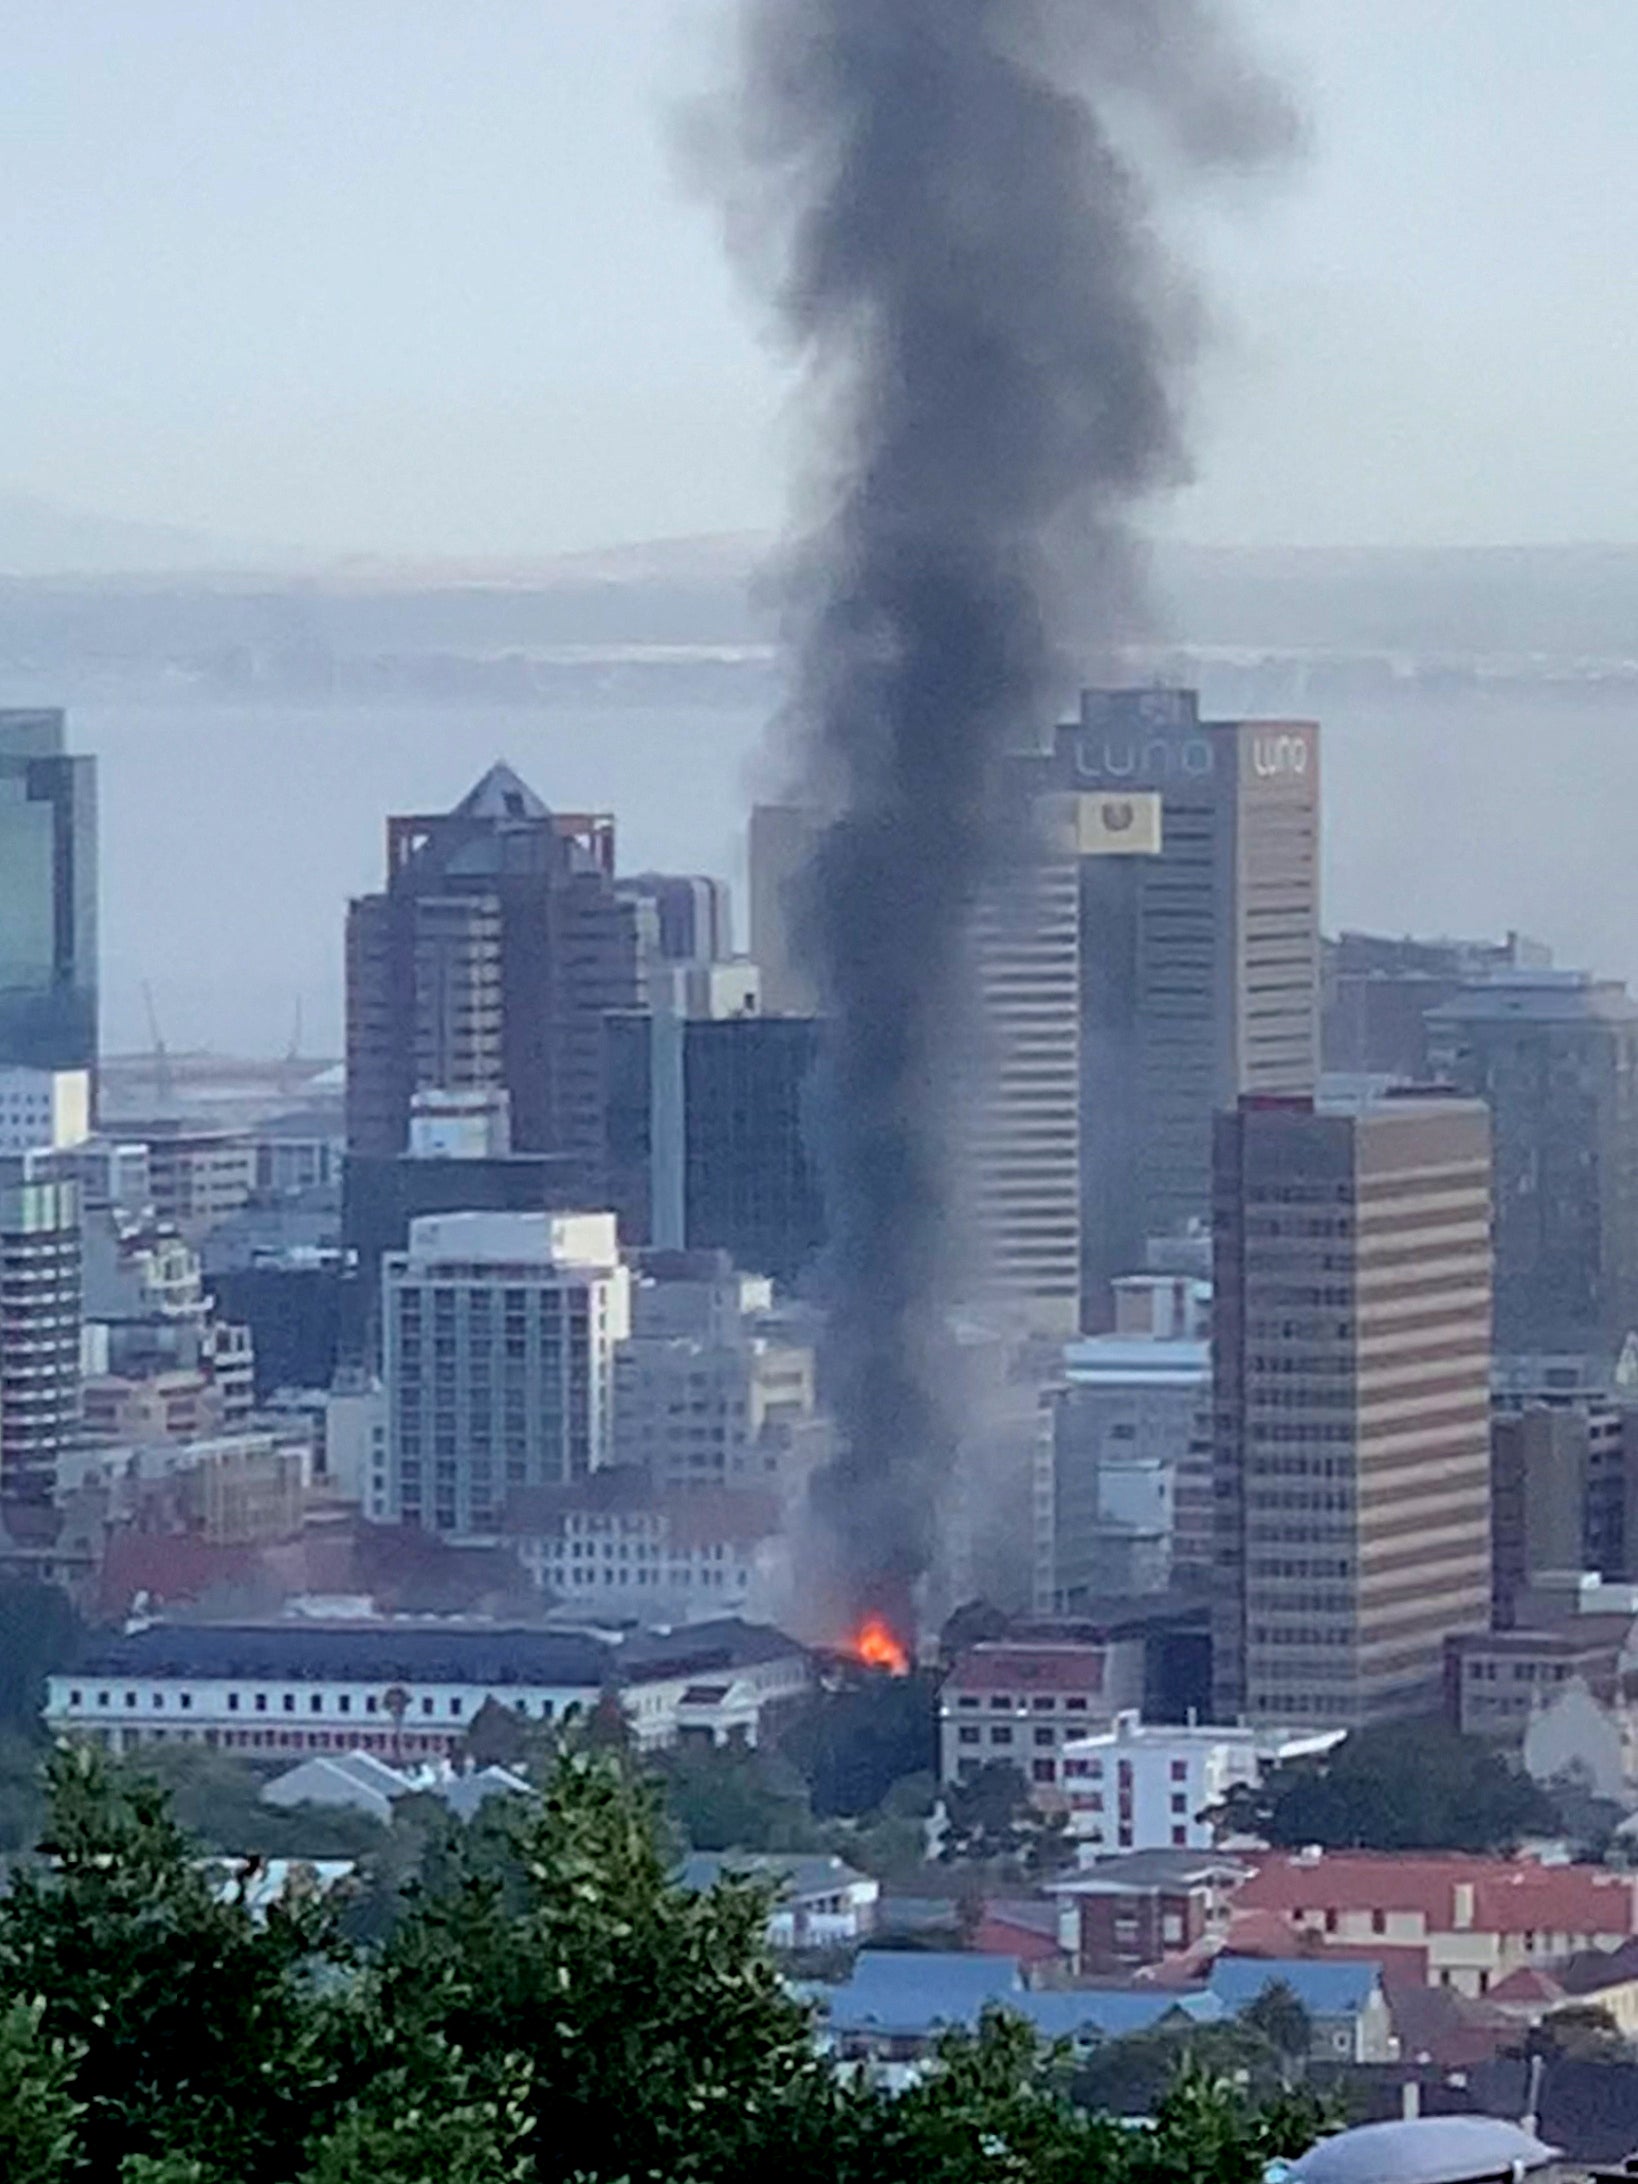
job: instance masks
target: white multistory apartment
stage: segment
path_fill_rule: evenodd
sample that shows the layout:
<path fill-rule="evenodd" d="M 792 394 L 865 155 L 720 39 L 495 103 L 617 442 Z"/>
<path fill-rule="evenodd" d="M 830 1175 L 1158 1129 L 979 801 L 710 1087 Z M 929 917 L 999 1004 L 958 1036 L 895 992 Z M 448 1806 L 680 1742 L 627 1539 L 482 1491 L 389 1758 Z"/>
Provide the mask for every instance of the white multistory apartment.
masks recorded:
<path fill-rule="evenodd" d="M 447 1534 L 488 1534 L 497 1527 L 511 1492 L 581 1479 L 613 1457 L 614 1351 L 628 1333 L 630 1278 L 619 1254 L 615 1218 L 611 1213 L 459 1212 L 415 1219 L 406 1250 L 384 1256 L 383 1317 L 390 1515 Z"/>
<path fill-rule="evenodd" d="M 1122 1711 L 1106 1727 L 1068 1743 L 1063 1753 L 1062 1776 L 1071 1832 L 1084 1864 L 1127 1851 L 1212 1848 L 1218 1836 L 1213 1814 L 1234 1788 L 1255 1786 L 1264 1767 L 1322 1753 L 1338 1740 L 1339 1732 L 1260 1732 L 1248 1726 L 1149 1723 L 1137 1711 Z"/>
<path fill-rule="evenodd" d="M 1260 1772 L 1256 1736 L 1250 1728 L 1148 1724 L 1137 1713 L 1121 1713 L 1106 1730 L 1075 1741 L 1066 1748 L 1063 1760 L 1064 1788 L 1069 1807 L 1071 1834 L 1091 1857 L 1134 1850 L 1211 1848 L 1216 1836 L 1207 1814 L 1237 1785 L 1254 1785 Z"/>

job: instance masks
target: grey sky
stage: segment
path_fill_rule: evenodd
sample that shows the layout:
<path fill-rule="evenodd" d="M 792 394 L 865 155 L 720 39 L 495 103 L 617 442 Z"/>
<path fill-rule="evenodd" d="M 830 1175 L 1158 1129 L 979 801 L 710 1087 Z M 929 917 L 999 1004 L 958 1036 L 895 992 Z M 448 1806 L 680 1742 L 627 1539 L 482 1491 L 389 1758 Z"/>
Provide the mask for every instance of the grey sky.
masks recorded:
<path fill-rule="evenodd" d="M 772 523 L 778 509 L 780 378 L 736 297 L 708 213 L 678 188 L 665 140 L 669 106 L 709 74 L 724 0 L 0 0 L 6 67 L 0 81 L 0 484 L 108 513 L 338 551 L 509 554 Z M 1629 105 L 1638 70 L 1638 8 L 1629 0 L 1246 0 L 1243 13 L 1285 65 L 1311 117 L 1313 152 L 1274 192 L 1199 219 L 1216 293 L 1233 327 L 1202 410 L 1199 483 L 1167 520 L 1197 538 L 1285 541 L 1631 538 L 1638 495 L 1633 269 L 1638 223 Z"/>

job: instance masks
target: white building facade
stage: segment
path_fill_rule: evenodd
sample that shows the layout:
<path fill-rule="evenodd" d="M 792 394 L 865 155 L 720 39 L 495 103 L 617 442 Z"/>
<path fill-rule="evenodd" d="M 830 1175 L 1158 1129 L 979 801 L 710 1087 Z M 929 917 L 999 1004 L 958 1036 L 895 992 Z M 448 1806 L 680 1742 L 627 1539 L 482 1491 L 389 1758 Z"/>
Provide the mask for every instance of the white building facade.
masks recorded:
<path fill-rule="evenodd" d="M 383 1260 L 383 1315 L 389 1516 L 447 1534 L 485 1534 L 495 1530 L 510 1492 L 580 1479 L 613 1458 L 614 1353 L 629 1329 L 629 1272 L 620 1259 L 613 1214 L 461 1213 L 427 1216 L 412 1222 L 408 1248 Z"/>
<path fill-rule="evenodd" d="M 1132 1850 L 1209 1849 L 1215 1841 L 1214 1825 L 1205 1817 L 1234 1787 L 1255 1785 L 1261 1771 L 1256 1734 L 1248 1727 L 1152 1725 L 1131 1712 L 1119 1714 L 1107 1730 L 1077 1740 L 1064 1750 L 1063 1773 L 1072 1834 L 1086 1859 Z"/>

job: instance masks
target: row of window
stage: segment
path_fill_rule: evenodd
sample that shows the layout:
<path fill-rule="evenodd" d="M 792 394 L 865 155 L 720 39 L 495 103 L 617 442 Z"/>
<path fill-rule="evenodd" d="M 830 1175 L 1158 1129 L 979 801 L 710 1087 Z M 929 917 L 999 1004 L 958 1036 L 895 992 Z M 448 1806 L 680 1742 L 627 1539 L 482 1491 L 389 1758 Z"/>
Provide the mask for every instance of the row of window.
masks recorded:
<path fill-rule="evenodd" d="M 299 1694 L 289 1691 L 281 1693 L 228 1691 L 220 1700 L 227 1712 L 297 1713 Z M 71 1687 L 68 1697 L 71 1709 L 111 1710 L 116 1705 L 112 1688 Z M 335 1713 L 344 1716 L 354 1713 L 354 1695 L 343 1692 L 328 1698 L 320 1691 L 307 1695 L 307 1711 L 311 1714 Z M 173 1704 L 176 1711 L 187 1713 L 194 1710 L 194 1693 L 152 1689 L 148 1698 L 149 1709 L 160 1713 Z M 439 1710 L 439 1702 L 428 1694 L 415 1701 L 406 1696 L 404 1711 L 432 1718 Z M 383 1695 L 364 1693 L 359 1711 L 368 1716 L 392 1712 Z M 465 1698 L 452 1694 L 442 1704 L 446 1717 L 460 1719 L 465 1713 Z M 122 1694 L 123 1711 L 138 1711 L 142 1701 L 138 1691 L 127 1687 Z M 555 1706 L 549 1698 L 539 1703 L 540 1718 L 551 1719 Z M 506 1701 L 520 1712 L 528 1712 L 527 1701 Z"/>

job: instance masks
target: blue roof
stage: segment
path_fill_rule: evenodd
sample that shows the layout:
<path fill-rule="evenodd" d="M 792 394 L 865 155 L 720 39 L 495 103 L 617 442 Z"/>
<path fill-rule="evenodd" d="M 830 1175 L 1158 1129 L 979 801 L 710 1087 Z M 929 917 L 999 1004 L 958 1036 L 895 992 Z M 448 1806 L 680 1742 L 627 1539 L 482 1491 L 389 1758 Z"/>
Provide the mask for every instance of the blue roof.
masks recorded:
<path fill-rule="evenodd" d="M 1211 1969 L 1207 1988 L 1235 2015 L 1257 2000 L 1269 1985 L 1279 1983 L 1289 1987 L 1311 2016 L 1326 2018 L 1352 2015 L 1363 2009 L 1381 1982 L 1381 1965 L 1375 1961 L 1346 1959 L 1334 1961 L 1319 1959 L 1277 1960 L 1220 1956 Z"/>
<path fill-rule="evenodd" d="M 1018 1959 L 970 1953 L 866 1950 L 857 1958 L 852 1977 L 841 1986 L 808 1988 L 807 1993 L 821 2005 L 831 2031 L 928 2037 L 957 2026 L 974 2028 L 986 2007 L 1004 2007 L 1030 2020 L 1044 2038 L 1117 2037 L 1144 2029 L 1176 2010 L 1198 2021 L 1216 2021 L 1227 2013 L 1221 2000 L 1208 1994 L 1178 1995 L 1158 1988 L 1027 1991 Z"/>

